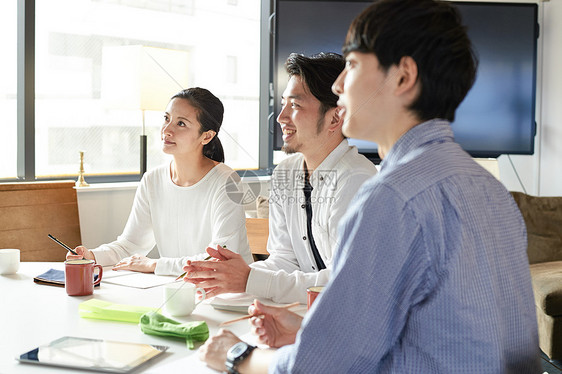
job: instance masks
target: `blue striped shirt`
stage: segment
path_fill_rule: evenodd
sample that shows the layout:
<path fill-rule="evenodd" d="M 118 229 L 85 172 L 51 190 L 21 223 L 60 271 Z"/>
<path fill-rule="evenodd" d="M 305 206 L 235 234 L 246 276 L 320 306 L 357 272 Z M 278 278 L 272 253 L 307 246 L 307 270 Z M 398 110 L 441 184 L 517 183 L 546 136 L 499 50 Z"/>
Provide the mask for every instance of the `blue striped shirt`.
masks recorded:
<path fill-rule="evenodd" d="M 270 372 L 285 373 L 540 373 L 537 325 L 526 249 L 527 242 L 524 222 L 515 203 L 502 184 L 473 161 L 454 141 L 449 122 L 440 120 L 432 120 L 416 126 L 399 139 L 382 163 L 380 173 L 366 182 L 359 191 L 340 225 L 340 244 L 336 252 L 331 280 L 306 317 L 295 344 L 279 349 L 270 367 Z"/>

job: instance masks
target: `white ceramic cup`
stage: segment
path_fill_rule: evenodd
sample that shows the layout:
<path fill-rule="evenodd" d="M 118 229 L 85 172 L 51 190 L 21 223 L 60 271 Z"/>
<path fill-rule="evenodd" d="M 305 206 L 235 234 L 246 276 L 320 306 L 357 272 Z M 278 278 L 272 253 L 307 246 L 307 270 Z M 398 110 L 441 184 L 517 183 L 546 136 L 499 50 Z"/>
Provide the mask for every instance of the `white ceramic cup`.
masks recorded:
<path fill-rule="evenodd" d="M 14 274 L 18 271 L 20 263 L 20 249 L 0 249 L 0 274 L 3 275 Z"/>
<path fill-rule="evenodd" d="M 173 316 L 186 316 L 191 314 L 197 305 L 205 299 L 206 294 L 204 288 L 197 288 L 193 283 L 183 282 L 176 282 L 164 285 L 164 295 L 165 309 L 167 313 Z M 202 296 L 201 300 L 196 301 L 198 291 Z"/>

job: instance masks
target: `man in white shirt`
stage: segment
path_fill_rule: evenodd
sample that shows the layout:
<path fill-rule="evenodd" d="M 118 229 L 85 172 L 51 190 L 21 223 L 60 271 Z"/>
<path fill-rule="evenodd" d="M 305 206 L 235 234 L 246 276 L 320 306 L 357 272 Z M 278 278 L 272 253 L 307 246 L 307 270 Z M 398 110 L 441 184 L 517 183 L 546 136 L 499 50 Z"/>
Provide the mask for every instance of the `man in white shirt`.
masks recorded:
<path fill-rule="evenodd" d="M 273 173 L 270 200 L 268 259 L 248 265 L 239 255 L 224 248 L 208 248 L 207 252 L 220 261 L 188 261 L 186 280 L 206 289 L 208 297 L 224 293 L 246 292 L 259 297 L 270 298 L 279 303 L 299 301 L 306 304 L 306 289 L 311 286 L 328 284 L 335 247 L 337 247 L 337 227 L 351 200 L 363 182 L 376 173 L 376 167 L 347 142 L 342 133 L 343 118 L 337 105 L 337 97 L 331 90 L 331 86 L 346 64 L 340 54 L 321 54 L 309 57 L 291 53 L 285 64 L 290 79 L 282 97 L 282 109 L 277 119 L 283 132 L 284 152 L 294 155 L 279 164 Z"/>

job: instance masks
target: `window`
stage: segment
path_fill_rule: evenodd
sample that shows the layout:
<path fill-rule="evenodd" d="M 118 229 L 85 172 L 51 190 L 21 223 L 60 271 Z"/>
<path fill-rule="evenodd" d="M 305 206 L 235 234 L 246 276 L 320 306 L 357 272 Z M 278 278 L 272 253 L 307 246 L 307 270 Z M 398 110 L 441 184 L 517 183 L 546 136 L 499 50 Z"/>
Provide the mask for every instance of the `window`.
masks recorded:
<path fill-rule="evenodd" d="M 237 83 L 238 79 L 237 78 L 238 73 L 237 72 L 237 57 L 235 56 L 226 56 L 226 60 L 227 66 L 226 65 L 227 81 L 229 83 Z"/>
<path fill-rule="evenodd" d="M 2 1 L 0 4 L 0 37 L 2 48 L 2 57 L 0 60 L 0 113 L 2 113 L 2 119 L 0 143 L 0 179 L 9 178 L 15 178 L 17 175 L 17 102 L 16 98 L 17 92 L 17 1 Z"/>
<path fill-rule="evenodd" d="M 160 129 L 163 113 L 170 97 L 183 88 L 198 86 L 207 88 L 221 99 L 225 107 L 224 121 L 219 135 L 225 150 L 226 163 L 236 169 L 258 169 L 259 99 L 259 54 L 260 0 L 248 0 L 235 8 L 222 1 L 143 1 L 139 2 L 120 0 L 52 0 L 47 2 L 35 1 L 35 178 L 62 178 L 76 175 L 79 168 L 79 151 L 83 151 L 86 176 L 98 176 L 116 180 L 121 176 L 138 176 L 140 168 L 140 134 L 148 136 L 148 169 L 168 160 L 160 149 Z M 16 73 L 9 74 L 10 66 L 16 67 L 15 32 L 15 2 L 1 2 L 1 17 L 11 21 L 14 27 L 14 55 L 2 72 L 12 79 Z M 0 85 L 0 105 L 15 105 L 15 87 L 8 92 Z M 15 176 L 15 171 L 1 170 L 0 178 Z M 15 108 L 10 130 L 16 136 Z M 2 22 L 3 37 L 11 35 L 5 30 L 10 22 Z M 15 149 L 8 157 L 14 165 Z M 12 137 L 10 145 L 16 144 Z"/>
<path fill-rule="evenodd" d="M 194 4 L 195 0 L 126 0 L 94 0 L 96 1 L 109 4 L 115 4 L 146 9 L 163 11 L 179 13 L 183 13 L 191 15 L 193 14 Z"/>

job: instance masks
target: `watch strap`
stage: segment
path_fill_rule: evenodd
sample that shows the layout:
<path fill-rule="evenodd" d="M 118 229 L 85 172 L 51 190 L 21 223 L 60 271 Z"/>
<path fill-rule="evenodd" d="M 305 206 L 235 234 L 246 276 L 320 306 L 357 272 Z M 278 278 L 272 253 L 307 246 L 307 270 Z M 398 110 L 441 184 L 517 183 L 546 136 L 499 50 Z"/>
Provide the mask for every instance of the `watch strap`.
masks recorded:
<path fill-rule="evenodd" d="M 250 345 L 246 343 L 244 343 L 246 346 L 246 350 L 242 353 L 236 357 L 232 357 L 229 355 L 227 355 L 227 359 L 225 363 L 225 365 L 227 368 L 229 374 L 240 374 L 237 369 L 238 364 L 248 357 L 256 347 L 257 346 Z"/>

